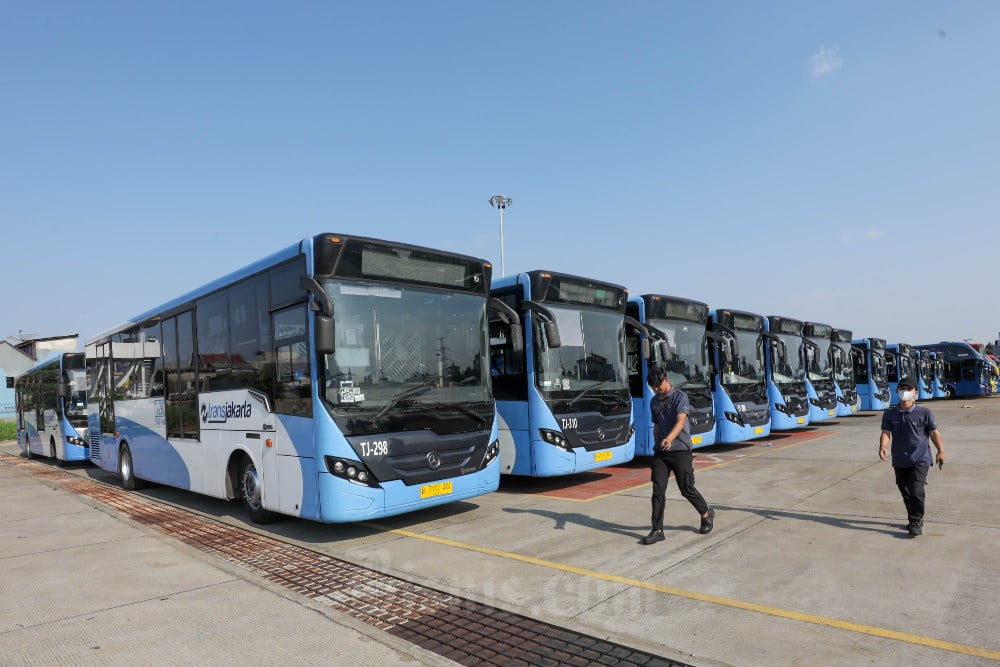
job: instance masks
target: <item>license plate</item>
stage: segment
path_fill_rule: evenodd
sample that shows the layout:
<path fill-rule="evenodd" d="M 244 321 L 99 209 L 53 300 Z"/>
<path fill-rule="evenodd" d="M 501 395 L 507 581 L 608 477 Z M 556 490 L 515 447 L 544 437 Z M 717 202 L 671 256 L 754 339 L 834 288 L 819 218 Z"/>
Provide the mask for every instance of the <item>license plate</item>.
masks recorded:
<path fill-rule="evenodd" d="M 829 412 L 828 410 L 828 415 L 831 416 L 835 416 L 835 410 L 830 410 Z"/>
<path fill-rule="evenodd" d="M 855 412 L 859 409 L 858 408 L 857 406 L 852 406 L 851 410 L 853 411 L 851 412 Z"/>
<path fill-rule="evenodd" d="M 702 441 L 702 436 L 693 436 L 691 439 L 692 444 L 700 444 Z"/>
<path fill-rule="evenodd" d="M 757 435 L 762 434 L 763 430 L 763 427 L 756 427 L 754 430 L 754 434 Z"/>
<path fill-rule="evenodd" d="M 605 451 L 601 451 L 594 454 L 594 462 L 600 462 L 610 460 L 612 457 L 612 453 L 609 449 Z"/>
<path fill-rule="evenodd" d="M 420 491 L 420 495 L 421 499 L 424 499 L 438 496 L 451 494 L 453 491 L 453 483 L 449 481 L 421 486 Z"/>
<path fill-rule="evenodd" d="M 800 424 L 804 424 L 805 420 L 805 418 L 804 417 L 800 417 L 797 419 L 797 423 Z"/>

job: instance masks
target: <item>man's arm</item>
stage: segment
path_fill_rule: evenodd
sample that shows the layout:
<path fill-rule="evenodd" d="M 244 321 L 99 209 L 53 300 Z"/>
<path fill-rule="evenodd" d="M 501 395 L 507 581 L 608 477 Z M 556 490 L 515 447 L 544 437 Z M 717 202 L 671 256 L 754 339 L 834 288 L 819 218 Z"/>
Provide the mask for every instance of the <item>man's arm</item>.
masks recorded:
<path fill-rule="evenodd" d="M 891 435 L 890 431 L 883 429 L 880 434 L 879 447 L 879 454 L 880 460 L 885 460 L 887 457 L 887 448 L 891 439 Z"/>
<path fill-rule="evenodd" d="M 672 442 L 683 429 L 688 417 L 687 413 L 678 413 L 675 425 L 668 434 L 661 442 L 661 446 L 664 451 L 669 451 L 672 446 Z"/>
<path fill-rule="evenodd" d="M 945 462 L 945 455 L 943 449 L 943 445 L 940 432 L 937 428 L 930 432 L 929 436 L 937 451 L 936 462 L 941 463 Z"/>

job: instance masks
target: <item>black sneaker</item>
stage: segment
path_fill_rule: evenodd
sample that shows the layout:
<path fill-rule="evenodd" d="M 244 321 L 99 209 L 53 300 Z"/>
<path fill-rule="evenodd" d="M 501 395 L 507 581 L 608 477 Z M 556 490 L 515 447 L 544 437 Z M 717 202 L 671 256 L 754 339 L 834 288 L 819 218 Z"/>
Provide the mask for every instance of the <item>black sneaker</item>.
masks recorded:
<path fill-rule="evenodd" d="M 922 535 L 922 526 L 919 524 L 909 524 L 908 529 L 909 535 L 912 537 L 916 537 Z"/>
<path fill-rule="evenodd" d="M 654 530 L 640 540 L 641 544 L 646 545 L 650 545 L 665 539 L 663 531 L 656 531 Z"/>
<path fill-rule="evenodd" d="M 709 513 L 707 517 L 702 517 L 701 521 L 700 532 L 702 534 L 707 534 L 711 532 L 714 526 L 715 509 L 710 508 L 708 511 Z"/>

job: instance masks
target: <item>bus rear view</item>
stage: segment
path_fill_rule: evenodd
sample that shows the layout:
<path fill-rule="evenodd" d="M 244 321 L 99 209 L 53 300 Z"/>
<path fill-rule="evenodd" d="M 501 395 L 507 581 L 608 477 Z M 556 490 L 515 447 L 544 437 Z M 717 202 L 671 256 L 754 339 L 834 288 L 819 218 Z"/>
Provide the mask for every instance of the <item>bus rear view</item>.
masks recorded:
<path fill-rule="evenodd" d="M 579 277 L 543 271 L 532 271 L 492 280 L 491 294 L 521 316 L 520 324 L 492 324 L 490 340 L 491 372 L 499 422 L 501 473 L 539 477 L 565 475 L 628 461 L 635 455 L 631 407 L 625 363 L 625 307 L 628 291 L 623 287 Z M 524 342 L 524 354 L 518 354 L 511 344 L 519 338 L 510 329 L 516 326 Z"/>

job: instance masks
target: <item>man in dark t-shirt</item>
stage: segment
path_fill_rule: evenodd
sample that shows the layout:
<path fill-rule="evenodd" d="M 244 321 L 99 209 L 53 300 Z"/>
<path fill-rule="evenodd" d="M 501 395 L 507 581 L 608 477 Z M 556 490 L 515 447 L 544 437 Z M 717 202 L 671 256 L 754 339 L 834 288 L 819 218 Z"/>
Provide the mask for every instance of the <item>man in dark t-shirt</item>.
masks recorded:
<path fill-rule="evenodd" d="M 925 487 L 927 475 L 932 462 L 929 440 L 933 442 L 937 452 L 937 463 L 942 467 L 945 459 L 941 437 L 933 413 L 927 408 L 915 404 L 916 394 L 916 381 L 912 378 L 903 378 L 898 385 L 899 405 L 883 412 L 879 448 L 880 460 L 887 459 L 887 447 L 891 440 L 891 455 L 897 486 L 901 493 L 908 516 L 908 531 L 911 537 L 921 536 L 925 505 Z"/>
<path fill-rule="evenodd" d="M 695 486 L 689 421 L 690 405 L 687 395 L 682 391 L 672 387 L 667 373 L 659 367 L 650 367 L 647 381 L 656 393 L 651 400 L 651 413 L 654 426 L 654 450 L 651 463 L 651 476 L 653 485 L 652 502 L 652 531 L 640 541 L 647 546 L 663 540 L 663 519 L 665 504 L 665 495 L 669 474 L 673 473 L 681 493 L 695 508 L 701 517 L 700 533 L 707 534 L 713 529 L 715 510 L 710 508 Z"/>

